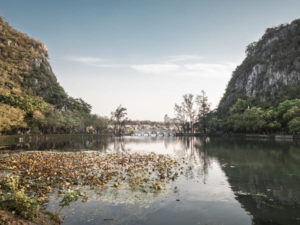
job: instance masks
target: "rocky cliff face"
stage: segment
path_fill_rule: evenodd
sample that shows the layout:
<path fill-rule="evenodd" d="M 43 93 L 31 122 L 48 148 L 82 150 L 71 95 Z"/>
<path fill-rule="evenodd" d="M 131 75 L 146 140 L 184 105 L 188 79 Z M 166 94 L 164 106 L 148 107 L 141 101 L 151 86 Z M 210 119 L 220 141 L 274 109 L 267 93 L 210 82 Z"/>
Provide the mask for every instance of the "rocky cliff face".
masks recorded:
<path fill-rule="evenodd" d="M 53 98 L 65 98 L 68 96 L 59 84 L 49 64 L 48 59 L 47 47 L 42 43 L 30 37 L 25 34 L 14 29 L 0 17 L 0 91 L 0 95 L 7 95 L 11 94 L 20 95 L 24 94 L 29 95 L 36 95 L 42 97 L 46 102 L 53 103 Z"/>
<path fill-rule="evenodd" d="M 294 98 L 300 98 L 300 19 L 292 22 L 291 24 L 283 25 L 273 28 L 269 28 L 260 40 L 249 45 L 246 51 L 247 55 L 241 65 L 233 72 L 231 80 L 229 82 L 224 95 L 219 104 L 219 111 L 224 113 L 228 112 L 229 108 L 235 103 L 238 98 L 247 99 L 256 105 L 259 105 L 265 107 L 276 105 L 281 101 Z"/>
<path fill-rule="evenodd" d="M 48 58 L 47 47 L 42 43 L 13 28 L 0 17 L 0 134 L 31 133 L 73 133 L 84 132 L 87 126 L 95 126 L 98 122 L 103 124 L 101 119 L 94 115 L 90 114 L 92 107 L 81 99 L 70 98 L 57 81 L 56 77 L 51 68 Z"/>

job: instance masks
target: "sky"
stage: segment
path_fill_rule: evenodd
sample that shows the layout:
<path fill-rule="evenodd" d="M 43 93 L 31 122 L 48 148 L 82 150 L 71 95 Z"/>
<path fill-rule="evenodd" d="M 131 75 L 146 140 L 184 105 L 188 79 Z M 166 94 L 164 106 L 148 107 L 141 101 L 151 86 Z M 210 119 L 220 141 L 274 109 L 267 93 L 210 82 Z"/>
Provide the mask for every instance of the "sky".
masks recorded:
<path fill-rule="evenodd" d="M 0 14 L 15 28 L 41 41 L 47 45 L 51 66 L 59 82 L 70 96 L 83 99 L 92 105 L 92 112 L 104 116 L 109 116 L 111 111 L 115 110 L 120 104 L 128 109 L 128 115 L 130 119 L 162 121 L 165 114 L 174 116 L 174 104 L 182 102 L 182 96 L 187 93 L 200 94 L 201 90 L 205 90 L 213 109 L 217 106 L 223 94 L 233 71 L 244 59 L 246 46 L 260 38 L 268 27 L 273 27 L 283 23 L 289 23 L 295 19 L 300 18 L 300 0 L 294 0 L 137 0 L 53 0 L 49 1 L 33 0 L 0 0 Z"/>

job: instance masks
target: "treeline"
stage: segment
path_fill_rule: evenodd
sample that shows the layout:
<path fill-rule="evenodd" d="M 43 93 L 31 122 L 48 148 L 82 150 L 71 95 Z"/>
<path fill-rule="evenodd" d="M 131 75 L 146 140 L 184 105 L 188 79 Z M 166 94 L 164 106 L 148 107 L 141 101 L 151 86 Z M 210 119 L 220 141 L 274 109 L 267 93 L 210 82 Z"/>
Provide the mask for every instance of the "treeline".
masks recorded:
<path fill-rule="evenodd" d="M 275 134 L 273 133 L 291 134 L 300 133 L 300 99 L 285 100 L 276 106 L 264 108 L 256 105 L 253 99 L 244 100 L 239 98 L 229 109 L 228 113 L 224 113 L 220 110 L 211 110 L 208 102 L 208 98 L 203 90 L 200 95 L 187 94 L 183 96 L 183 100 L 181 104 L 175 104 L 174 110 L 175 114 L 175 119 L 169 119 L 169 123 L 176 125 L 178 133 L 196 133 L 208 134 L 240 133 Z"/>
<path fill-rule="evenodd" d="M 264 108 L 258 106 L 252 105 L 250 100 L 238 99 L 234 105 L 230 109 L 228 114 L 223 114 L 216 112 L 212 113 L 208 121 L 209 132 L 217 132 L 228 133 L 232 132 L 239 133 L 287 133 L 292 134 L 300 131 L 300 99 L 285 100 L 278 105 L 274 107 L 270 107 Z"/>
<path fill-rule="evenodd" d="M 183 101 L 179 104 L 175 104 L 174 109 L 175 114 L 175 118 L 168 121 L 168 123 L 174 124 L 177 128 L 177 133 L 202 133 L 206 134 L 208 131 L 208 121 L 211 113 L 210 106 L 206 93 L 202 90 L 200 95 L 186 94 L 183 97 Z"/>
<path fill-rule="evenodd" d="M 152 126 L 157 125 L 162 125 L 165 123 L 157 121 L 143 120 L 134 120 L 128 119 L 130 120 L 126 121 L 126 125 L 148 125 Z"/>
<path fill-rule="evenodd" d="M 107 129 L 108 119 L 91 114 L 91 106 L 83 101 L 82 99 L 76 99 L 69 97 L 64 99 L 64 104 L 60 103 L 59 107 L 45 102 L 41 97 L 25 95 L 24 96 L 16 95 L 0 95 L 0 134 L 21 134 L 32 133 L 36 134 L 65 133 L 102 133 Z"/>

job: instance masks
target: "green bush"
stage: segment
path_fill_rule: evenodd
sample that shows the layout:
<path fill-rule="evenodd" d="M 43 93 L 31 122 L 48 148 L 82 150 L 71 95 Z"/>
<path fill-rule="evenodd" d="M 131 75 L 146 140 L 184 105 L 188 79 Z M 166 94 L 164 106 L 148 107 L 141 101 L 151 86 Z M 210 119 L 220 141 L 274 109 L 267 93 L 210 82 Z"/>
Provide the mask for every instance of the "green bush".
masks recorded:
<path fill-rule="evenodd" d="M 230 114 L 223 114 L 219 113 L 211 116 L 209 123 L 210 131 L 238 132 L 245 133 L 275 133 L 277 132 L 292 133 L 300 131 L 300 99 L 296 99 L 286 100 L 278 104 L 278 106 L 275 106 L 263 108 L 256 105 L 250 104 L 250 102 L 245 100 L 239 99 L 232 106 L 229 110 Z"/>
<path fill-rule="evenodd" d="M 26 219 L 33 221 L 36 219 L 39 213 L 39 206 L 36 200 L 30 198 L 24 193 L 24 189 L 20 189 L 19 186 L 19 181 L 18 177 L 9 175 L 7 175 L 5 179 L 4 188 L 1 192 L 1 203 L 0 205 L 1 209 L 7 210 L 14 211 L 21 216 Z"/>
<path fill-rule="evenodd" d="M 33 220 L 36 218 L 37 218 L 39 211 L 39 206 L 36 200 L 35 199 L 31 199 L 27 196 L 25 195 L 24 190 L 25 189 L 20 189 L 22 190 L 17 191 L 14 196 L 16 205 L 16 212 L 20 215 L 26 219 L 34 221 Z"/>
<path fill-rule="evenodd" d="M 295 132 L 300 131 L 300 117 L 295 117 L 297 118 L 292 119 L 288 124 L 289 131 L 292 133 Z"/>

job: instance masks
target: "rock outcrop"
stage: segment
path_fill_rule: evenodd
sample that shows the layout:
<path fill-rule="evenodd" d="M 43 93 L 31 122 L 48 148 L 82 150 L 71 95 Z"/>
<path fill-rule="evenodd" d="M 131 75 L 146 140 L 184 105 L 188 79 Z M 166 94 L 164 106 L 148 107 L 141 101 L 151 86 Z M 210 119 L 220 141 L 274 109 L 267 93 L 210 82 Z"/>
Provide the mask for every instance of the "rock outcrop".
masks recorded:
<path fill-rule="evenodd" d="M 58 133 L 85 132 L 85 127 L 91 125 L 92 121 L 98 121 L 97 117 L 91 115 L 91 106 L 81 99 L 70 98 L 58 82 L 56 77 L 52 70 L 49 62 L 47 49 L 46 45 L 35 39 L 13 28 L 0 16 L 0 134 L 28 133 L 32 132 L 39 133 Z"/>
<path fill-rule="evenodd" d="M 247 55 L 241 65 L 233 72 L 231 80 L 229 82 L 224 95 L 219 104 L 219 111 L 223 113 L 228 112 L 229 108 L 235 103 L 238 98 L 247 99 L 255 104 L 263 107 L 267 107 L 277 105 L 279 102 L 287 99 L 300 98 L 300 19 L 298 19 L 289 24 L 283 25 L 273 28 L 269 28 L 260 40 L 249 45 L 246 50 Z"/>
<path fill-rule="evenodd" d="M 46 102 L 53 103 L 55 98 L 65 98 L 68 96 L 59 84 L 52 70 L 48 60 L 48 54 L 46 45 L 35 39 L 30 37 L 23 33 L 14 29 L 0 17 L 0 71 L 1 75 L 0 82 L 0 94 L 21 94 L 36 95 L 42 97 Z"/>

